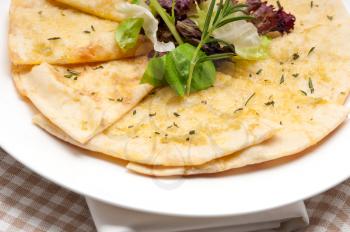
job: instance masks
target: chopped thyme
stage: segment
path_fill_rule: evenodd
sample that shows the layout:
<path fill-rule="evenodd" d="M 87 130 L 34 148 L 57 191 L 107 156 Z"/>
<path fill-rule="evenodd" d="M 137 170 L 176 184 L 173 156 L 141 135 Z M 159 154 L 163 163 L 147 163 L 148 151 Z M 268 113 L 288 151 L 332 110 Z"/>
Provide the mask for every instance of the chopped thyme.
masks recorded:
<path fill-rule="evenodd" d="M 103 69 L 105 67 L 102 65 L 99 66 L 91 68 L 94 70 Z"/>
<path fill-rule="evenodd" d="M 311 94 L 313 94 L 314 93 L 314 89 L 312 80 L 310 77 L 309 80 L 308 84 Z"/>
<path fill-rule="evenodd" d="M 42 15 L 42 11 L 39 11 L 38 14 L 41 15 Z"/>
<path fill-rule="evenodd" d="M 64 75 L 65 78 L 69 79 L 73 78 L 73 80 L 77 80 L 79 75 L 80 75 L 80 72 L 75 71 L 70 69 L 67 69 L 68 74 Z"/>
<path fill-rule="evenodd" d="M 250 101 L 255 95 L 256 93 L 255 92 L 246 100 L 248 101 L 246 101 L 244 106 L 247 106 Z"/>
<path fill-rule="evenodd" d="M 81 73 L 71 69 L 67 69 L 67 73 L 68 72 L 73 75 L 78 76 L 81 74 Z"/>
<path fill-rule="evenodd" d="M 332 21 L 334 17 L 332 16 L 327 15 L 328 20 Z"/>
<path fill-rule="evenodd" d="M 130 129 L 134 127 L 135 126 L 131 125 L 127 127 Z"/>
<path fill-rule="evenodd" d="M 293 56 L 293 60 L 296 60 L 300 58 L 300 55 L 298 53 L 294 53 Z"/>
<path fill-rule="evenodd" d="M 173 125 L 178 128 L 180 127 L 174 122 L 173 121 Z"/>
<path fill-rule="evenodd" d="M 261 74 L 263 70 L 261 69 L 259 69 L 256 73 L 256 75 L 260 75 Z"/>
<path fill-rule="evenodd" d="M 153 113 L 149 114 L 149 117 L 153 117 L 156 116 L 156 113 Z"/>
<path fill-rule="evenodd" d="M 186 141 L 189 141 L 191 139 L 188 137 L 187 136 Z"/>
<path fill-rule="evenodd" d="M 156 132 L 158 131 L 154 132 L 155 134 L 160 135 L 160 132 Z"/>
<path fill-rule="evenodd" d="M 135 115 L 136 115 L 137 111 L 135 109 L 132 114 Z"/>
<path fill-rule="evenodd" d="M 275 102 L 274 101 L 270 101 L 264 104 L 267 106 L 274 106 L 275 104 Z"/>
<path fill-rule="evenodd" d="M 239 108 L 235 110 L 234 113 L 236 113 L 243 110 L 243 108 Z"/>
<path fill-rule="evenodd" d="M 61 39 L 61 37 L 52 37 L 47 39 L 50 41 L 57 40 L 59 40 Z"/>
<path fill-rule="evenodd" d="M 123 102 L 124 98 L 118 98 L 117 101 L 119 102 Z"/>
<path fill-rule="evenodd" d="M 208 103 L 206 102 L 208 101 L 204 100 L 202 101 L 201 102 L 201 103 L 206 105 Z"/>
<path fill-rule="evenodd" d="M 344 92 L 340 92 L 340 94 L 345 95 L 347 93 Z"/>
<path fill-rule="evenodd" d="M 88 34 L 92 33 L 90 31 L 86 30 L 82 32 L 84 32 L 84 33 Z"/>
<path fill-rule="evenodd" d="M 310 8 L 313 8 L 314 4 L 314 2 L 312 0 L 310 3 Z"/>
<path fill-rule="evenodd" d="M 313 47 L 309 50 L 308 55 L 308 56 L 314 51 L 316 47 Z"/>
<path fill-rule="evenodd" d="M 115 99 L 113 98 L 108 98 L 109 101 L 115 101 Z"/>
<path fill-rule="evenodd" d="M 305 91 L 301 90 L 299 90 L 303 95 L 307 96 L 307 93 Z"/>
<path fill-rule="evenodd" d="M 181 117 L 179 116 L 181 115 L 176 112 L 172 113 L 175 115 L 173 116 L 179 117 Z"/>
<path fill-rule="evenodd" d="M 285 80 L 284 77 L 284 75 L 282 75 L 280 80 L 280 84 L 283 84 Z"/>
<path fill-rule="evenodd" d="M 91 25 L 91 30 L 95 32 L 95 29 L 93 25 Z"/>
<path fill-rule="evenodd" d="M 299 75 L 299 73 L 296 73 L 291 75 L 295 78 L 297 78 Z"/>
<path fill-rule="evenodd" d="M 251 72 L 249 75 L 249 78 L 253 77 L 252 76 Z"/>
<path fill-rule="evenodd" d="M 283 125 L 283 122 L 281 121 L 278 123 L 281 125 Z"/>
<path fill-rule="evenodd" d="M 191 130 L 189 133 L 190 135 L 194 135 L 196 133 L 195 130 Z"/>

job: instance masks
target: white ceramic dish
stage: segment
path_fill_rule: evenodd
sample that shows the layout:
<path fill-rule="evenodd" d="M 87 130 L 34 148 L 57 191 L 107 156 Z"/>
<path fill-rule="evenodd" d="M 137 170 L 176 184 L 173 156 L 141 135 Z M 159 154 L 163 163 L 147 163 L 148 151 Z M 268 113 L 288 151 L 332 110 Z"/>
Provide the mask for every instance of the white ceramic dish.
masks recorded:
<path fill-rule="evenodd" d="M 32 112 L 28 105 L 20 99 L 13 85 L 9 70 L 10 66 L 7 54 L 7 32 L 9 0 L 0 1 L 0 28 L 1 32 L 0 43 L 0 146 L 15 158 L 28 167 L 43 176 L 69 189 L 87 196 L 118 206 L 156 213 L 189 216 L 219 216 L 245 214 L 273 208 L 301 200 L 326 190 L 346 179 L 350 176 L 350 142 L 350 122 L 346 123 L 341 127 L 321 145 L 308 151 L 308 154 L 288 162 L 268 168 L 248 172 L 230 173 L 224 175 L 183 178 L 163 179 L 146 177 L 128 172 L 122 165 L 85 155 L 85 151 L 70 146 L 55 139 L 35 126 L 31 122 Z"/>

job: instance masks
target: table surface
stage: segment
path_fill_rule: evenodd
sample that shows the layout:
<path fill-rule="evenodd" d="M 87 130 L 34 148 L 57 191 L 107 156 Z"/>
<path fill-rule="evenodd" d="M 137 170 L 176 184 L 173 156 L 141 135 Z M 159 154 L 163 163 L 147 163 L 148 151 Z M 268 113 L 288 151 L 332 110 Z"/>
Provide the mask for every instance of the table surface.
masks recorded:
<path fill-rule="evenodd" d="M 1 231 L 22 231 L 31 232 L 61 231 L 92 232 L 96 231 L 90 214 L 85 201 L 84 197 L 69 191 L 50 182 L 29 170 L 0 149 L 0 225 Z M 307 210 L 310 216 L 310 226 L 302 232 L 350 231 L 350 179 L 345 182 L 330 190 L 306 201 Z"/>

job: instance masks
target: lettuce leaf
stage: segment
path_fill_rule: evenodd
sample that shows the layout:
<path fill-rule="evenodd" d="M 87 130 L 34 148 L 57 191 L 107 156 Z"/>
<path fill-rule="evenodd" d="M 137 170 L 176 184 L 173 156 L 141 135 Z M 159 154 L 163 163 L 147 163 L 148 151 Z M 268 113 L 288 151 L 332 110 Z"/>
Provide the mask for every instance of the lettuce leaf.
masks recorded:
<path fill-rule="evenodd" d="M 116 31 L 115 36 L 117 42 L 120 48 L 124 51 L 126 51 L 134 47 L 137 43 L 140 31 L 143 25 L 144 20 L 141 18 L 130 18 L 125 20 L 118 26 L 118 27 Z"/>
<path fill-rule="evenodd" d="M 160 52 L 166 52 L 175 49 L 175 46 L 173 42 L 167 42 L 169 43 L 162 42 L 157 39 L 158 23 L 158 21 L 151 12 L 151 11 L 144 6 L 134 4 L 126 3 L 122 3 L 118 8 L 118 10 L 124 14 L 127 18 L 142 18 L 144 22 L 143 23 L 143 28 L 146 36 L 152 41 L 154 48 L 155 51 Z"/>
<path fill-rule="evenodd" d="M 267 58 L 269 55 L 269 48 L 271 41 L 267 36 L 262 36 L 261 39 L 261 41 L 259 46 L 247 47 L 241 47 L 243 48 L 236 47 L 236 52 L 238 56 L 234 57 L 234 59 L 254 60 L 259 60 Z"/>

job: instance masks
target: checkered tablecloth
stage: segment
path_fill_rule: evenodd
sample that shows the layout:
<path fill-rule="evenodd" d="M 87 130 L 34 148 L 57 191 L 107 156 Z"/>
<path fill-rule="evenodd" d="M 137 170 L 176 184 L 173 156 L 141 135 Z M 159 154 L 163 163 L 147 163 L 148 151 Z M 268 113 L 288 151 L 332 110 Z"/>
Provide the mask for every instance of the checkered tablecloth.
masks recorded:
<path fill-rule="evenodd" d="M 0 231 L 9 232 L 24 231 L 28 232 L 35 231 L 41 232 L 58 231 L 92 232 L 96 231 L 90 214 L 85 201 L 83 197 L 60 187 L 44 179 L 26 168 L 0 149 Z M 304 232 L 333 232 L 340 231 L 345 232 L 350 231 L 350 179 L 343 183 L 323 194 L 306 201 L 306 203 L 311 220 L 310 225 Z"/>

